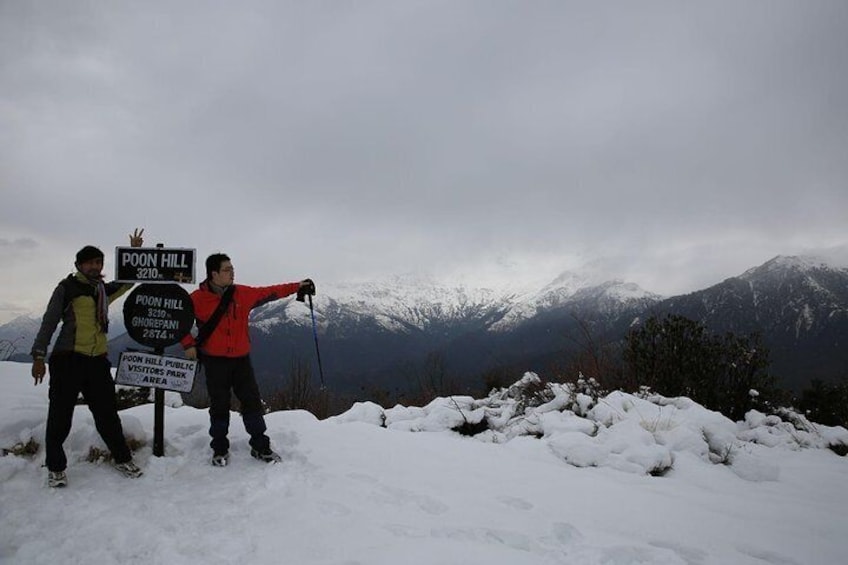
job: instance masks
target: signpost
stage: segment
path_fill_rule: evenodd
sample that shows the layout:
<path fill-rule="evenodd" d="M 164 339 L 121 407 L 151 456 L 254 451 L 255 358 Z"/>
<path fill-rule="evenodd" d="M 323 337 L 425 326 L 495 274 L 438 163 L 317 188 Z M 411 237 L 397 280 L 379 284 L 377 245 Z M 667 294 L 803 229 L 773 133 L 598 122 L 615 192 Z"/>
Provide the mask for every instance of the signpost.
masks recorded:
<path fill-rule="evenodd" d="M 136 283 L 140 282 L 153 283 L 192 283 L 195 279 L 195 250 L 184 248 L 164 248 L 116 247 L 116 273 L 115 280 L 119 282 Z"/>
<path fill-rule="evenodd" d="M 156 248 L 116 247 L 116 281 L 131 283 L 144 283 L 133 290 L 125 301 L 123 310 L 125 326 L 130 337 L 138 343 L 154 348 L 154 353 L 136 352 L 121 353 L 116 379 L 119 384 L 154 387 L 154 436 L 153 455 L 164 456 L 164 389 L 190 393 L 197 367 L 196 361 L 163 356 L 164 348 L 177 343 L 190 332 L 194 322 L 193 306 L 189 293 L 176 283 L 194 283 L 195 249 L 167 249 L 160 243 Z"/>

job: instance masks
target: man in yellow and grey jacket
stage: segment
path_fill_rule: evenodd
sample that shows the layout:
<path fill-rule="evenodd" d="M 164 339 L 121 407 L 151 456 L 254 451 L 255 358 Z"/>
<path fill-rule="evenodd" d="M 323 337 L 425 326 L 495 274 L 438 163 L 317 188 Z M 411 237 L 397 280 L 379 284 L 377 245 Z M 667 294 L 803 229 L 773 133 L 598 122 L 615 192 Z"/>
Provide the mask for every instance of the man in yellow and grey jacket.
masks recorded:
<path fill-rule="evenodd" d="M 133 285 L 112 282 L 104 284 L 102 274 L 104 254 L 95 246 L 85 246 L 77 253 L 75 262 L 76 272 L 61 281 L 53 292 L 31 351 L 33 359 L 32 374 L 36 385 L 42 382 L 46 372 L 47 348 L 60 321 L 62 326 L 49 358 L 50 373 L 49 390 L 49 403 L 45 447 L 49 487 L 67 486 L 67 461 L 63 445 L 70 432 L 74 408 L 81 392 L 93 416 L 96 428 L 111 453 L 115 468 L 128 477 L 138 477 L 143 473 L 135 464 L 126 442 L 118 412 L 114 385 L 107 356 L 108 305 L 129 290 Z M 131 246 L 140 247 L 143 243 L 142 235 L 144 230 L 136 230 L 130 237 Z"/>

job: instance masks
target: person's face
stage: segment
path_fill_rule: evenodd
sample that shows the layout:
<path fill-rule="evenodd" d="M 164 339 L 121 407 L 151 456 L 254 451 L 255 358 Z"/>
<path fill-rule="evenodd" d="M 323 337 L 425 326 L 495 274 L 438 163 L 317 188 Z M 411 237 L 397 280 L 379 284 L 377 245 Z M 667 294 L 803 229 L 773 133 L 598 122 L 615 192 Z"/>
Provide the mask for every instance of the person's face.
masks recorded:
<path fill-rule="evenodd" d="M 96 278 L 100 276 L 103 268 L 103 258 L 98 257 L 98 258 L 91 259 L 77 265 L 78 270 L 88 278 Z"/>
<path fill-rule="evenodd" d="M 212 283 L 220 287 L 226 287 L 234 283 L 234 270 L 231 261 L 223 261 L 220 266 L 219 271 L 212 271 Z"/>

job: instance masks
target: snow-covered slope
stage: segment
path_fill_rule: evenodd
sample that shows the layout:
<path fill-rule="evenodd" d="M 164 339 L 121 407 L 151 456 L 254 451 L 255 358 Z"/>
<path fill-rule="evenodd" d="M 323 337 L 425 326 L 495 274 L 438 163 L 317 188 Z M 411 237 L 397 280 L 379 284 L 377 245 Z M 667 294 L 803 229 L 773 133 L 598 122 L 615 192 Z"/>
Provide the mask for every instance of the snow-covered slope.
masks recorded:
<path fill-rule="evenodd" d="M 319 288 L 320 297 L 315 300 L 317 322 L 324 323 L 329 316 L 335 320 L 369 318 L 385 329 L 392 331 L 424 330 L 440 324 L 495 317 L 512 306 L 513 295 L 499 293 L 490 289 L 468 287 L 464 285 L 449 286 L 430 278 L 416 278 L 409 276 L 396 276 L 380 281 L 329 285 Z M 277 325 L 291 321 L 302 323 L 308 320 L 309 311 L 292 299 L 262 306 L 253 313 L 252 322 L 254 326 L 267 331 Z"/>
<path fill-rule="evenodd" d="M 846 430 L 815 425 L 801 427 L 776 417 L 753 412 L 738 424 L 685 399 L 641 398 L 619 393 L 596 399 L 558 384 L 546 388 L 545 404 L 530 405 L 511 387 L 478 401 L 470 397 L 440 398 L 423 407 L 359 405 L 337 419 L 319 421 L 303 410 L 267 414 L 268 434 L 284 462 L 271 466 L 252 459 L 242 425 L 231 426 L 231 465 L 223 469 L 209 465 L 207 411 L 176 404 L 165 407 L 165 457 L 152 456 L 154 410 L 150 404 L 121 411 L 125 434 L 136 442 L 135 458 L 145 475 L 133 481 L 122 476 L 96 454 L 105 452 L 89 411 L 79 406 L 66 444 L 69 486 L 57 490 L 46 488 L 43 445 L 48 386 L 33 386 L 26 365 L 0 362 L 0 448 L 15 451 L 15 444 L 30 445 L 33 453 L 0 456 L 0 562 L 10 565 L 71 563 L 124 564 L 222 564 L 226 563 L 322 565 L 498 565 L 833 565 L 844 562 L 848 525 L 844 517 L 848 494 L 844 486 L 848 460 L 824 447 L 848 440 Z M 475 440 L 450 431 L 464 419 L 487 419 L 490 429 Z"/>
<path fill-rule="evenodd" d="M 823 259 L 815 257 L 791 256 L 778 256 L 758 267 L 750 269 L 738 277 L 750 285 L 754 303 L 759 305 L 761 297 L 777 297 L 784 304 L 784 308 L 791 309 L 799 313 L 804 318 L 808 320 L 812 309 L 812 304 L 826 316 L 830 316 L 839 311 L 848 311 L 848 289 L 845 284 L 848 273 L 848 268 L 833 267 Z M 806 323 L 806 330 L 811 327 Z"/>

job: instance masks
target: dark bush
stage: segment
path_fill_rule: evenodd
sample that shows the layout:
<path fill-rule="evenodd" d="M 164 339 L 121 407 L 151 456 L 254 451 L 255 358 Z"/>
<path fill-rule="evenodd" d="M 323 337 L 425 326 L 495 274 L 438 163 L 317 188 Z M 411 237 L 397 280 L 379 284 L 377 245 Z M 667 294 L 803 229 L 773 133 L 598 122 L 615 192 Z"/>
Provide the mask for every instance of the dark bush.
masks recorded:
<path fill-rule="evenodd" d="M 848 427 L 848 380 L 838 383 L 826 383 L 819 380 L 813 380 L 810 387 L 802 392 L 799 402 L 799 408 L 807 417 L 811 421 L 830 426 L 839 426 Z"/>
<path fill-rule="evenodd" d="M 654 316 L 628 334 L 624 357 L 629 379 L 666 396 L 686 396 L 710 409 L 718 411 L 735 420 L 740 420 L 749 409 L 762 407 L 774 392 L 774 379 L 768 374 L 769 354 L 758 333 L 740 337 L 730 333 L 720 336 L 710 333 L 702 323 L 680 316 L 670 315 L 661 320 Z M 750 391 L 758 391 L 755 396 Z"/>

